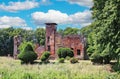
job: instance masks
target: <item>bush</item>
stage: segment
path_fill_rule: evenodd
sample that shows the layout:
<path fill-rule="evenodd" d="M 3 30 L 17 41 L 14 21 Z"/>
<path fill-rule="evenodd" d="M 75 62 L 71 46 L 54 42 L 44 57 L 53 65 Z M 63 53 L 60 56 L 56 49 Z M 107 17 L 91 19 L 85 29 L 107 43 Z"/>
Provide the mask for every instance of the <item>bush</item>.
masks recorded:
<path fill-rule="evenodd" d="M 60 59 L 61 58 L 66 58 L 67 56 L 72 57 L 74 56 L 73 51 L 69 48 L 59 48 L 57 51 L 57 53 Z"/>
<path fill-rule="evenodd" d="M 18 54 L 18 58 L 24 63 L 31 63 L 35 60 L 37 59 L 37 55 L 33 50 L 32 45 L 29 43 L 25 43 L 26 45 L 23 44 L 21 51 L 20 49 L 20 54 Z"/>
<path fill-rule="evenodd" d="M 70 60 L 72 58 L 68 56 L 67 55 L 66 60 Z"/>
<path fill-rule="evenodd" d="M 64 63 L 65 58 L 64 60 L 64 58 L 60 58 L 59 61 L 59 63 Z"/>
<path fill-rule="evenodd" d="M 90 59 L 93 63 L 94 64 L 98 63 L 96 64 L 102 64 L 103 62 L 103 57 L 96 53 L 93 53 L 90 58 Z"/>
<path fill-rule="evenodd" d="M 112 68 L 113 70 L 120 73 L 120 64 L 116 63 L 112 66 Z"/>
<path fill-rule="evenodd" d="M 65 49 L 67 53 L 68 58 L 69 57 L 73 57 L 74 55 L 73 51 L 69 48 L 65 48 Z"/>
<path fill-rule="evenodd" d="M 76 58 L 71 58 L 70 61 L 70 63 L 75 64 L 73 63 L 78 63 L 78 59 Z"/>
<path fill-rule="evenodd" d="M 50 55 L 50 52 L 46 51 L 42 54 L 41 59 L 41 61 L 45 61 L 43 62 L 47 61 Z"/>

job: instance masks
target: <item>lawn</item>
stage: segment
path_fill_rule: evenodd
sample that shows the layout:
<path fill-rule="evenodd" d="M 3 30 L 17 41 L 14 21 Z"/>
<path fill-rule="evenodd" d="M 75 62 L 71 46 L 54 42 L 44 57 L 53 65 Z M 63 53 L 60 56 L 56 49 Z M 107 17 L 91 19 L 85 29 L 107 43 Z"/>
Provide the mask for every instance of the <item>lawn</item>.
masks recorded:
<path fill-rule="evenodd" d="M 43 64 L 39 64 L 39 63 L 31 65 L 30 64 L 26 65 L 21 65 L 19 60 L 15 60 L 11 58 L 5 57 L 0 57 L 0 79 L 120 79 L 120 74 L 116 72 L 110 72 L 109 69 L 110 71 L 110 67 L 109 63 L 108 65 L 92 65 L 92 63 L 90 61 L 86 60 L 80 60 L 79 63 L 75 64 L 72 64 L 66 61 L 66 62 L 62 64 L 57 62 L 58 61 L 52 61 L 50 62 L 54 62 L 56 63 Z M 39 60 L 36 61 L 39 62 Z"/>

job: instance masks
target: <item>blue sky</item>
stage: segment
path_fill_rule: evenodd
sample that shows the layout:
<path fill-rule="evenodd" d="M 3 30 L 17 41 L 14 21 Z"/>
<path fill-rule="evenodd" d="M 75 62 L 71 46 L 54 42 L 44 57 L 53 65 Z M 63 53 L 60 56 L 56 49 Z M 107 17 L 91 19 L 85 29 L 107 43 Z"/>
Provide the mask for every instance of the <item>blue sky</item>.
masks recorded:
<path fill-rule="evenodd" d="M 92 0 L 0 0 L 0 28 L 6 28 L 10 27 L 19 28 L 27 29 L 27 30 L 39 28 L 39 27 L 43 28 L 45 27 L 44 23 L 49 22 L 53 22 L 58 23 L 58 28 L 62 28 L 63 29 L 67 27 L 75 27 L 80 28 L 88 25 L 92 22 L 91 17 L 91 11 L 89 10 L 92 5 L 93 5 Z"/>

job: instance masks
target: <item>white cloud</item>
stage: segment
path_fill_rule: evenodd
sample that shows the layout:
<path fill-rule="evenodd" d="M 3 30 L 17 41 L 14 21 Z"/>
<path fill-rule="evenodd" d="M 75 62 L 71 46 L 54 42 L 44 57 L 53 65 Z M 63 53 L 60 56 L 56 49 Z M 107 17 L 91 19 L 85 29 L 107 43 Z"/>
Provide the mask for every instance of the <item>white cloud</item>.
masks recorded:
<path fill-rule="evenodd" d="M 93 5 L 93 0 L 56 0 L 59 1 L 66 1 L 70 3 L 71 4 L 77 4 L 81 6 L 83 6 L 91 8 Z"/>
<path fill-rule="evenodd" d="M 59 11 L 53 10 L 49 10 L 48 13 L 40 12 L 36 12 L 32 14 L 32 17 L 36 24 L 41 24 L 49 22 L 62 23 L 66 22 L 68 18 L 68 15 L 64 13 L 62 13 Z"/>
<path fill-rule="evenodd" d="M 70 3 L 73 4 L 77 4 L 83 6 L 89 7 L 89 8 L 93 6 L 93 1 L 91 0 L 66 0 Z"/>
<path fill-rule="evenodd" d="M 26 20 L 24 20 L 19 17 L 15 17 L 3 16 L 4 17 L 0 17 L 0 28 L 6 28 L 14 26 L 24 26 L 22 27 L 27 26 L 26 22 L 24 21 Z"/>
<path fill-rule="evenodd" d="M 32 28 L 30 27 L 22 27 L 22 29 L 28 30 L 32 30 Z"/>
<path fill-rule="evenodd" d="M 51 22 L 61 24 L 70 24 L 84 26 L 91 24 L 92 20 L 91 19 L 91 12 L 89 11 L 80 12 L 70 15 L 69 15 L 65 13 L 63 13 L 59 11 L 54 10 L 50 10 L 46 13 L 42 12 L 36 12 L 32 14 L 32 17 L 35 23 L 35 24 L 40 25 L 44 24 L 45 23 L 50 23 Z"/>
<path fill-rule="evenodd" d="M 90 11 L 87 10 L 83 12 L 79 12 L 69 16 L 69 22 L 71 22 L 73 24 L 78 24 L 82 26 L 86 26 L 90 24 L 91 24 L 92 20 L 92 18 L 91 20 L 92 15 Z"/>
<path fill-rule="evenodd" d="M 9 2 L 8 5 L 5 5 L 5 3 L 1 4 L 0 5 L 0 9 L 11 12 L 15 12 L 21 10 L 26 10 L 34 8 L 38 6 L 40 4 L 38 2 L 26 0 L 27 1 L 21 2 Z"/>
<path fill-rule="evenodd" d="M 51 1 L 47 0 L 41 0 L 40 5 L 51 5 L 53 3 Z"/>

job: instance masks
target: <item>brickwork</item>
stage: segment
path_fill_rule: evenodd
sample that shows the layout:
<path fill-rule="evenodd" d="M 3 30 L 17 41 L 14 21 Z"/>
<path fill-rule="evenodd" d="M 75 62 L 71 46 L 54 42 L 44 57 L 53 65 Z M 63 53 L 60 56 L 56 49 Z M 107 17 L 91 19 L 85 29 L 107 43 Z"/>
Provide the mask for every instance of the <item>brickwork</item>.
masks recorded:
<path fill-rule="evenodd" d="M 55 55 L 55 40 L 56 26 L 58 24 L 54 23 L 46 23 L 46 38 L 45 47 L 47 51 L 50 51 L 51 55 Z"/>
<path fill-rule="evenodd" d="M 19 51 L 18 48 L 21 43 L 22 39 L 21 40 L 21 36 L 14 36 L 14 51 L 13 55 L 16 60 L 18 53 L 19 55 Z"/>
<path fill-rule="evenodd" d="M 43 46 L 38 45 L 40 44 L 35 44 L 35 49 L 34 49 L 38 56 L 38 60 L 40 58 L 42 54 L 45 50 L 45 47 Z"/>
<path fill-rule="evenodd" d="M 84 59 L 86 58 L 86 54 L 85 50 L 86 42 L 85 37 L 82 35 L 69 35 L 64 37 L 58 33 L 56 31 L 57 27 L 55 26 L 58 24 L 54 23 L 46 23 L 46 37 L 45 46 L 39 46 L 39 44 L 36 44 L 35 49 L 34 49 L 38 56 L 38 57 L 42 57 L 41 56 L 44 51 L 50 51 L 51 55 L 51 57 L 52 57 L 56 58 L 57 56 L 56 52 L 58 48 L 62 47 L 66 47 L 72 49 L 74 53 L 74 56 L 80 59 Z M 18 48 L 21 42 L 21 37 L 19 36 L 15 36 L 14 39 L 14 58 L 17 58 L 17 56 L 19 53 L 19 52 Z"/>
<path fill-rule="evenodd" d="M 56 25 L 58 24 L 54 23 L 46 23 L 46 43 L 45 48 L 46 46 L 46 51 L 50 51 L 51 55 L 55 57 L 57 56 L 56 53 L 57 49 L 61 47 L 67 47 L 72 49 L 74 53 L 74 56 L 80 59 L 85 59 L 85 54 L 86 56 L 85 51 L 85 41 L 86 41 L 84 37 L 85 36 L 79 35 L 69 35 L 64 37 L 63 38 L 61 34 L 60 36 L 60 34 L 56 32 Z"/>

